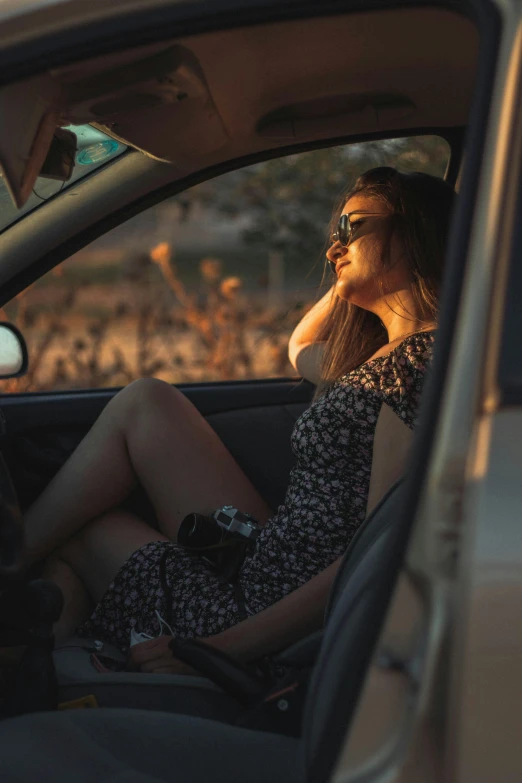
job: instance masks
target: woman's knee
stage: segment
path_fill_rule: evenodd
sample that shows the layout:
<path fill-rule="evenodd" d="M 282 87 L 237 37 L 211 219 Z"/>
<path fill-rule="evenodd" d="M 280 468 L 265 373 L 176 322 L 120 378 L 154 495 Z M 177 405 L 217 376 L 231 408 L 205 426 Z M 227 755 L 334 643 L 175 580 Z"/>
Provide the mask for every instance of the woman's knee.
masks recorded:
<path fill-rule="evenodd" d="M 61 546 L 57 553 L 58 557 L 73 566 L 87 559 L 92 560 L 96 558 L 102 559 L 116 557 L 127 557 L 138 548 L 153 541 L 167 540 L 162 534 L 125 509 L 115 508 L 93 519 Z"/>
<path fill-rule="evenodd" d="M 162 380 L 154 378 L 142 378 L 132 382 L 121 390 L 113 399 L 110 404 L 113 411 L 125 421 L 129 419 L 135 423 L 136 417 L 154 411 L 168 411 L 169 416 L 187 402 L 185 397 L 177 388 Z"/>

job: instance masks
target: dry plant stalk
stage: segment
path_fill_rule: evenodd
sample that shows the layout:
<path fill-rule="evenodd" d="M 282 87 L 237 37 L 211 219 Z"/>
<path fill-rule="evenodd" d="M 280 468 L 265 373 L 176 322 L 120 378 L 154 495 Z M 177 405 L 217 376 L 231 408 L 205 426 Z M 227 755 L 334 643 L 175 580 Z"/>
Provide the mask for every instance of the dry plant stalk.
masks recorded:
<path fill-rule="evenodd" d="M 170 243 L 162 242 L 151 249 L 127 274 L 133 301 L 118 301 L 115 297 L 110 310 L 87 324 L 80 333 L 71 326 L 80 291 L 73 282 L 64 288 L 58 302 L 47 312 L 31 300 L 34 286 L 22 291 L 2 314 L 5 320 L 12 319 L 24 334 L 35 337 L 29 341 L 30 358 L 29 371 L 24 377 L 1 382 L 4 393 L 54 389 L 97 388 L 128 383 L 135 378 L 161 375 L 171 382 L 182 382 L 278 376 L 292 373 L 287 356 L 288 335 L 301 316 L 296 312 L 284 332 L 274 328 L 274 324 L 283 319 L 283 313 L 276 313 L 263 306 L 255 306 L 242 295 L 243 281 L 238 277 L 223 276 L 223 263 L 217 258 L 203 258 L 199 267 L 201 282 L 195 291 L 189 292 L 179 276 L 173 260 L 174 252 Z M 130 324 L 135 340 L 135 357 L 115 336 L 125 323 Z M 153 279 L 152 268 L 158 268 L 164 286 Z M 65 348 L 59 348 L 58 339 L 66 342 Z M 172 335 L 177 337 L 177 344 L 172 346 Z"/>

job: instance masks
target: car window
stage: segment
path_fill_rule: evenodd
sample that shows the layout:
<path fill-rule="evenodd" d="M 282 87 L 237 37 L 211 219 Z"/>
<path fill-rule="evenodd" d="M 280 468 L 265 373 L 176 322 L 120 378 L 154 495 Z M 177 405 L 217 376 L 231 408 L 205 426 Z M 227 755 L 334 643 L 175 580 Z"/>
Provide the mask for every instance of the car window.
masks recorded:
<path fill-rule="evenodd" d="M 97 129 L 89 125 L 81 126 L 67 126 L 66 130 L 72 130 L 77 135 L 77 151 L 72 174 L 69 180 L 62 182 L 52 179 L 39 177 L 36 181 L 32 194 L 24 206 L 20 209 L 15 206 L 8 191 L 5 180 L 0 176 L 0 233 L 25 215 L 35 210 L 46 201 L 102 167 L 122 154 L 127 150 L 127 146 L 111 138 Z"/>
<path fill-rule="evenodd" d="M 317 297 L 319 287 L 331 284 L 330 273 L 325 268 L 325 252 L 332 209 L 359 173 L 378 165 L 392 165 L 404 170 L 420 170 L 443 177 L 450 157 L 449 144 L 438 136 L 426 136 L 338 146 L 267 161 L 218 177 L 167 200 L 109 232 L 51 271 L 5 306 L 4 318 L 12 321 L 23 331 L 29 347 L 29 371 L 25 377 L 2 382 L 4 392 L 77 389 L 120 386 L 140 377 L 154 376 L 175 383 L 296 376 L 287 358 L 287 341 L 294 327 Z"/>

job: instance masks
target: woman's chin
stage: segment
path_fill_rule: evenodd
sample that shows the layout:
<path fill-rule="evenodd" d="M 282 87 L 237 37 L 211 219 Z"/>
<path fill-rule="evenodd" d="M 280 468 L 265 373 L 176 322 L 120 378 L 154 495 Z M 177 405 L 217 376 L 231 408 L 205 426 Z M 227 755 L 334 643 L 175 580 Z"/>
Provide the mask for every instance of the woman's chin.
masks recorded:
<path fill-rule="evenodd" d="M 354 291 L 353 293 L 352 287 L 348 281 L 343 280 L 342 276 L 337 279 L 335 288 L 335 292 L 338 297 L 346 301 L 351 302 Z"/>

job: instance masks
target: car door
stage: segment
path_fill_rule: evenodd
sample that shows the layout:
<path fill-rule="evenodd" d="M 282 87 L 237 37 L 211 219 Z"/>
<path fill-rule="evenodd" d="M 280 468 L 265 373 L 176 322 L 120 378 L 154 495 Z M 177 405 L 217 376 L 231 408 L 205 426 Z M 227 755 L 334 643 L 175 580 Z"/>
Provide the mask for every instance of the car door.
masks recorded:
<path fill-rule="evenodd" d="M 267 502 L 274 508 L 282 501 L 292 463 L 290 436 L 296 419 L 307 406 L 311 393 L 310 385 L 288 380 L 269 384 L 270 388 L 254 383 L 182 388 L 185 394 L 206 418 Z M 31 395 L 30 399 L 24 396 L 1 400 L 4 430 L 3 450 L 22 508 L 26 508 L 40 493 L 87 432 L 116 391 L 102 391 Z M 151 510 L 142 493 L 138 492 L 131 500 L 131 508 L 153 524 L 154 520 Z"/>

